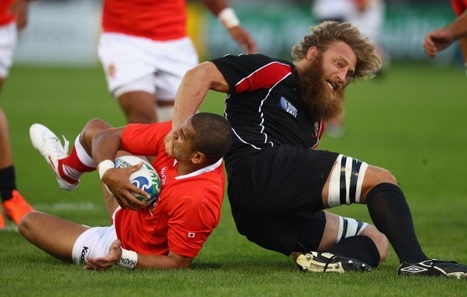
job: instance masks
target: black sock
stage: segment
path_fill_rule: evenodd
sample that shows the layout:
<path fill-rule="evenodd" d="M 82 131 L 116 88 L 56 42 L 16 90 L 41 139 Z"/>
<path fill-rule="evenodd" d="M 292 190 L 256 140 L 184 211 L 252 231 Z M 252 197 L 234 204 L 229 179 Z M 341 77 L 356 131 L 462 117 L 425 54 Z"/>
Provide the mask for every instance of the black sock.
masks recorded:
<path fill-rule="evenodd" d="M 411 214 L 409 207 L 403 194 L 399 187 L 393 184 L 388 183 L 384 183 L 376 186 L 368 193 L 366 201 L 370 216 L 378 230 L 385 234 L 395 251 L 400 261 L 413 262 L 419 262 L 427 259 L 420 245 L 416 236 Z"/>
<path fill-rule="evenodd" d="M 344 256 L 349 258 L 353 258 L 364 262 L 372 267 L 377 267 L 381 259 L 378 251 L 376 246 L 372 239 L 366 236 L 353 236 L 344 239 L 338 242 L 330 251 L 332 253 L 336 255 Z"/>
<path fill-rule="evenodd" d="M 3 202 L 8 200 L 13 197 L 12 196 L 12 191 L 16 189 L 15 176 L 14 166 L 12 164 L 12 166 L 2 169 L 0 169 L 0 197 Z"/>

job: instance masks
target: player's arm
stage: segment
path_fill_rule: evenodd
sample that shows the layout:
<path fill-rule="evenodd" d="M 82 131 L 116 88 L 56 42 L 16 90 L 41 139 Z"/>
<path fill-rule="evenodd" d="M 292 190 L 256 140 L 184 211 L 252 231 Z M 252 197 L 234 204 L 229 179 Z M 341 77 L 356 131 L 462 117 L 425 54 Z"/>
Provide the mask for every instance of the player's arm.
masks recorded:
<path fill-rule="evenodd" d="M 463 37 L 467 37 L 467 10 L 465 10 L 463 14 L 459 16 L 456 20 L 449 25 L 448 28 L 454 39 L 458 39 Z"/>
<path fill-rule="evenodd" d="M 16 25 L 19 31 L 25 28 L 27 24 L 28 20 L 28 14 L 29 2 L 31 2 L 31 0 L 16 0 L 18 1 L 14 2 L 10 9 L 12 13 L 16 15 Z"/>
<path fill-rule="evenodd" d="M 172 131 L 178 130 L 186 119 L 187 118 L 196 112 L 205 98 L 209 90 L 226 93 L 229 93 L 229 86 L 226 80 L 214 63 L 210 62 L 204 62 L 186 72 L 177 93 L 174 108 L 174 113 L 172 125 Z"/>
<path fill-rule="evenodd" d="M 190 116 L 196 113 L 201 104 L 205 98 L 209 90 L 226 93 L 228 93 L 230 89 L 228 84 L 222 73 L 219 70 L 213 62 L 204 62 L 187 71 L 183 78 L 176 95 L 172 120 L 172 130 L 165 138 L 165 143 L 166 153 L 170 156 L 174 157 L 173 152 L 173 138 L 174 132 L 179 130 L 186 119 Z"/>
<path fill-rule="evenodd" d="M 229 6 L 228 2 L 225 0 L 203 0 L 203 2 L 207 8 L 211 11 L 212 14 L 216 16 L 219 21 L 228 31 L 232 39 L 236 41 L 244 50 L 247 54 L 256 53 L 257 49 L 255 42 L 251 36 L 240 24 L 240 22 L 233 8 Z"/>
<path fill-rule="evenodd" d="M 105 270 L 117 265 L 130 269 L 159 269 L 163 270 L 172 269 L 180 269 L 189 268 L 193 259 L 193 258 L 181 256 L 171 251 L 170 251 L 168 255 L 161 255 L 139 254 L 133 251 L 126 250 L 121 248 L 121 243 L 119 240 L 115 240 L 109 248 L 109 252 L 106 256 L 97 258 L 87 258 L 85 269 L 94 270 Z"/>
<path fill-rule="evenodd" d="M 467 38 L 467 10 L 453 22 L 447 26 L 442 28 L 437 29 L 427 34 L 424 41 L 424 49 L 427 55 L 431 58 L 435 57 L 439 52 L 445 49 L 451 45 L 455 40 Z"/>
<path fill-rule="evenodd" d="M 187 257 L 181 256 L 171 251 L 167 256 L 163 255 L 138 255 L 138 260 L 136 264 L 135 268 L 150 269 L 150 268 L 165 269 L 180 269 L 189 268 L 194 258 Z"/>
<path fill-rule="evenodd" d="M 120 128 L 113 128 L 104 130 L 95 135 L 92 140 L 92 156 L 95 162 L 98 166 L 99 175 L 102 181 L 113 195 L 121 207 L 124 208 L 136 209 L 139 207 L 146 207 L 145 203 L 135 198 L 131 193 L 134 192 L 149 198 L 149 194 L 130 183 L 129 179 L 130 175 L 141 167 L 142 164 L 125 168 L 114 169 L 114 161 L 118 151 L 122 149 L 122 135 L 125 127 Z"/>

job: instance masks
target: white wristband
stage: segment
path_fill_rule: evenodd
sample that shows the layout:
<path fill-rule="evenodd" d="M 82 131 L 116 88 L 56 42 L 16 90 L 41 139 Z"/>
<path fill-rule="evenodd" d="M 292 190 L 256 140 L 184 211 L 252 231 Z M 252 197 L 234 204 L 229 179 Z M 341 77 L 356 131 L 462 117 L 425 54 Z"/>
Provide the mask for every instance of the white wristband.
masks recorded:
<path fill-rule="evenodd" d="M 128 250 L 122 248 L 122 255 L 117 265 L 130 269 L 134 269 L 137 263 L 138 256 L 136 252 Z"/>
<path fill-rule="evenodd" d="M 101 162 L 100 162 L 98 166 L 98 171 L 100 179 L 102 180 L 102 178 L 105 172 L 110 169 L 114 168 L 114 162 L 113 162 L 110 160 L 105 160 Z"/>
<path fill-rule="evenodd" d="M 217 17 L 220 23 L 227 29 L 229 29 L 236 26 L 239 26 L 240 22 L 236 15 L 236 14 L 233 8 L 229 7 L 227 7 L 220 12 Z"/>

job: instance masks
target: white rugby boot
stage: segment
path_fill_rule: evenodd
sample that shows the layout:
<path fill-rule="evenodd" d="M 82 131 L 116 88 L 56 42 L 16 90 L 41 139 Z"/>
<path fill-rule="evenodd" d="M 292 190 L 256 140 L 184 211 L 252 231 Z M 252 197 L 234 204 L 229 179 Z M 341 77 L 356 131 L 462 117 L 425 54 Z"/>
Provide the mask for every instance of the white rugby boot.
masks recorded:
<path fill-rule="evenodd" d="M 54 172 L 60 189 L 71 191 L 75 189 L 79 184 L 79 182 L 60 174 L 59 167 L 59 160 L 67 157 L 69 142 L 64 137 L 64 147 L 61 143 L 57 136 L 49 129 L 43 125 L 35 123 L 30 128 L 30 137 L 34 148 L 39 151 Z"/>

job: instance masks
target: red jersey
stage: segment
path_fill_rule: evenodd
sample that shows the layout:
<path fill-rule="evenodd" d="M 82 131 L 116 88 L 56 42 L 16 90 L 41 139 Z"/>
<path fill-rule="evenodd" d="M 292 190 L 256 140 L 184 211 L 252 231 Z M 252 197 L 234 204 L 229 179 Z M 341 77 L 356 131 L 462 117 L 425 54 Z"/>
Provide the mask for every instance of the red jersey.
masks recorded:
<path fill-rule="evenodd" d="M 0 25 L 5 25 L 10 23 L 15 20 L 15 15 L 10 12 L 10 11 L 12 4 L 17 0 L 1 0 L 0 3 Z"/>
<path fill-rule="evenodd" d="M 466 9 L 467 11 L 467 0 L 452 0 L 452 7 L 456 15 L 456 16 L 460 16 Z"/>
<path fill-rule="evenodd" d="M 108 32 L 121 33 L 135 36 L 148 38 L 154 40 L 163 41 L 183 38 L 187 36 L 186 20 L 187 20 L 186 4 L 185 0 L 124 0 L 104 0 L 103 6 L 102 25 L 103 32 Z"/>
<path fill-rule="evenodd" d="M 114 223 L 117 235 L 122 243 L 122 247 L 143 254 L 154 254 L 167 255 L 170 250 L 181 256 L 195 257 L 219 221 L 225 186 L 225 175 L 222 161 L 184 176 L 177 175 L 177 163 L 165 153 L 164 139 L 171 129 L 171 122 L 148 124 L 129 124 L 123 132 L 122 143 L 124 149 L 136 155 L 156 156 L 153 166 L 159 174 L 162 182 L 162 186 L 159 199 L 156 206 L 152 206 L 136 211 L 120 209 L 116 214 Z"/>

